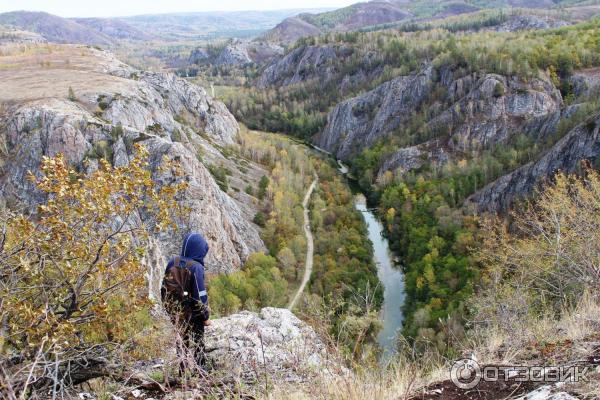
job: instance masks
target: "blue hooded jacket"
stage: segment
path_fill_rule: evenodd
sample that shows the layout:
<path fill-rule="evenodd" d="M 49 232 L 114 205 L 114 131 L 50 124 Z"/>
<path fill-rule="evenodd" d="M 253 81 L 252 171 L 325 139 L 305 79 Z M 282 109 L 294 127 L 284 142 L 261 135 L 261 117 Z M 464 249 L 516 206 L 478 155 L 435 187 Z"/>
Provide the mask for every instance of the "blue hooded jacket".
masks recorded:
<path fill-rule="evenodd" d="M 189 268 L 194 277 L 195 283 L 192 294 L 192 298 L 197 301 L 201 301 L 204 305 L 208 305 L 208 298 L 204 280 L 204 259 L 209 249 L 208 244 L 202 235 L 198 233 L 189 233 L 184 239 L 181 252 L 181 257 L 182 261 L 193 261 L 192 265 Z M 168 262 L 165 273 L 174 265 L 174 257 Z"/>

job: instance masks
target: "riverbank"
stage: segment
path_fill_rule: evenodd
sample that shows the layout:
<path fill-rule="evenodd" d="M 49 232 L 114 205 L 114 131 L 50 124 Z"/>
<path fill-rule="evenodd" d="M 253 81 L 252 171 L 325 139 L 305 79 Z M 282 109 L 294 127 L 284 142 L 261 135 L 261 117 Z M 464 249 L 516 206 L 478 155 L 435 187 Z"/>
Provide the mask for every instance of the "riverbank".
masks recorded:
<path fill-rule="evenodd" d="M 402 328 L 403 318 L 402 308 L 405 300 L 404 275 L 400 266 L 395 262 L 396 258 L 390 249 L 388 240 L 385 236 L 385 228 L 374 211 L 368 207 L 366 196 L 360 190 L 353 177 L 349 174 L 350 168 L 340 160 L 336 159 L 339 173 L 346 177 L 346 182 L 353 194 L 355 207 L 362 215 L 368 231 L 368 235 L 373 247 L 373 260 L 376 264 L 378 278 L 383 286 L 384 298 L 380 313 L 380 319 L 382 327 L 377 337 L 377 343 L 382 349 L 381 361 L 387 360 L 397 352 L 396 336 Z M 331 153 L 311 144 L 306 144 L 311 148 L 323 156 L 334 158 Z"/>
<path fill-rule="evenodd" d="M 373 255 L 379 279 L 382 283 L 384 288 L 384 300 L 380 312 L 380 317 L 382 324 L 382 328 L 377 337 L 377 341 L 383 352 L 381 358 L 382 362 L 388 359 L 396 352 L 396 336 L 398 332 L 402 328 L 403 316 L 401 309 L 404 303 L 405 296 L 404 287 L 404 276 L 402 271 L 394 262 L 394 257 L 390 250 L 388 241 L 383 234 L 384 227 L 375 214 L 368 208 L 366 199 L 363 194 L 356 194 L 355 199 L 355 208 L 361 212 L 365 221 L 374 250 Z"/>

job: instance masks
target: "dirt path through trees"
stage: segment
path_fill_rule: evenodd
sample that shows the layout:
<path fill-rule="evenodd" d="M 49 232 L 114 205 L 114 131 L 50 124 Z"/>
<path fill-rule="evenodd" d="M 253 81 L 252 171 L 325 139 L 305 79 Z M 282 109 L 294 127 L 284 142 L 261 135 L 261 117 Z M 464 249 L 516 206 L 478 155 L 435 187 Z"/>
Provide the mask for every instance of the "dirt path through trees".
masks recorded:
<path fill-rule="evenodd" d="M 304 275 L 301 284 L 293 298 L 290 302 L 287 309 L 292 310 L 303 292 L 311 276 L 313 267 L 313 256 L 314 248 L 313 237 L 310 226 L 308 204 L 310 197 L 318 182 L 318 177 L 315 176 L 315 180 L 314 180 L 306 193 L 302 203 L 304 211 L 304 229 L 307 241 L 307 248 Z"/>

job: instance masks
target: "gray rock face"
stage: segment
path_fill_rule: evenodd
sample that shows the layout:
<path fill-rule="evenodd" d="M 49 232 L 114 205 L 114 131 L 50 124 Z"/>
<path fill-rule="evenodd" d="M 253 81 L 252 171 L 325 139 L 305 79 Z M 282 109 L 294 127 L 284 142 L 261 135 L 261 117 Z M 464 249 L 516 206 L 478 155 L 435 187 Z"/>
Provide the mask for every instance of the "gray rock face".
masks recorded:
<path fill-rule="evenodd" d="M 266 372 L 275 381 L 289 381 L 300 382 L 307 381 L 318 373 L 326 371 L 339 374 L 341 370 L 340 366 L 331 361 L 327 354 L 326 347 L 312 328 L 300 320 L 287 309 L 263 308 L 258 314 L 246 311 L 223 318 L 213 320 L 212 325 L 205 330 L 205 342 L 207 357 L 215 363 L 218 368 L 229 368 L 233 374 L 252 380 L 257 380 Z"/>
<path fill-rule="evenodd" d="M 253 62 L 259 64 L 263 65 L 268 62 L 269 62 L 275 58 L 283 55 L 284 51 L 283 47 L 279 45 L 273 43 L 262 41 L 252 41 L 247 44 L 248 53 Z"/>
<path fill-rule="evenodd" d="M 333 66 L 329 65 L 332 61 L 338 57 L 338 52 L 348 52 L 350 49 L 340 48 L 336 48 L 332 46 L 303 46 L 292 51 L 282 58 L 278 60 L 265 69 L 258 82 L 258 86 L 262 88 L 274 85 L 285 86 L 301 82 L 309 79 L 318 77 L 325 80 L 335 72 Z"/>
<path fill-rule="evenodd" d="M 449 146 L 457 150 L 466 151 L 483 149 L 495 144 L 506 142 L 514 133 L 524 132 L 527 125 L 541 132 L 549 130 L 543 124 L 553 116 L 559 116 L 563 102 L 560 92 L 550 81 L 534 78 L 526 82 L 514 77 L 506 77 L 494 74 L 487 74 L 480 77 L 472 75 L 454 81 L 449 88 L 449 97 L 456 103 L 428 124 L 431 130 L 445 131 L 450 133 Z"/>
<path fill-rule="evenodd" d="M 264 245 L 255 226 L 246 219 L 237 203 L 227 194 L 220 190 L 209 171 L 198 159 L 195 152 L 190 150 L 188 146 L 182 143 L 176 143 L 160 138 L 153 138 L 140 142 L 149 149 L 151 155 L 150 164 L 154 172 L 153 179 L 159 183 L 170 178 L 159 174 L 157 170 L 164 157 L 179 162 L 184 172 L 189 186 L 179 203 L 191 210 L 179 224 L 184 229 L 180 238 L 164 237 L 162 241 L 167 254 L 179 254 L 181 244 L 184 234 L 188 231 L 195 231 L 202 232 L 211 247 L 206 260 L 206 268 L 212 272 L 230 272 L 241 267 L 246 258 L 250 253 L 264 250 Z"/>
<path fill-rule="evenodd" d="M 247 47 L 240 41 L 236 41 L 229 44 L 220 52 L 215 61 L 215 65 L 228 65 L 243 66 L 253 62 L 249 55 Z"/>
<path fill-rule="evenodd" d="M 233 144 L 239 128 L 236 120 L 222 103 L 211 99 L 204 89 L 174 75 L 169 73 L 143 73 L 139 72 L 138 90 L 128 97 L 111 94 L 106 94 L 106 101 L 108 106 L 103 113 L 103 117 L 115 124 L 120 124 L 141 131 L 145 130 L 150 127 L 172 134 L 175 130 L 183 131 L 182 120 L 188 125 L 199 131 L 204 132 L 215 138 L 221 144 Z"/>
<path fill-rule="evenodd" d="M 124 140 L 138 141 L 149 149 L 151 156 L 150 163 L 153 170 L 157 170 L 164 156 L 170 159 L 177 159 L 181 164 L 189 186 L 182 203 L 191 210 L 184 223 L 179 223 L 183 231 L 193 230 L 202 232 L 206 236 L 211 248 L 207 261 L 207 268 L 214 271 L 231 271 L 240 267 L 250 252 L 263 250 L 264 246 L 255 227 L 244 218 L 237 204 L 226 194 L 221 191 L 207 169 L 198 160 L 194 149 L 182 143 L 174 143 L 168 136 L 162 137 L 125 127 L 123 136 L 113 138 L 115 125 L 101 121 L 72 102 L 55 100 L 42 100 L 19 107 L 7 121 L 7 143 L 9 158 L 4 168 L 6 172 L 0 181 L 0 187 L 5 195 L 12 195 L 21 202 L 32 205 L 44 200 L 43 195 L 37 191 L 26 178 L 29 171 L 37 171 L 42 156 L 52 156 L 62 152 L 69 163 L 83 167 L 84 162 L 89 163 L 88 172 L 92 171 L 97 164 L 95 150 L 103 146 L 112 157 L 109 161 L 118 166 L 126 164 L 130 156 Z M 181 238 L 168 237 L 161 241 L 164 255 L 177 253 Z M 154 179 L 160 183 L 162 177 L 155 175 Z"/>
<path fill-rule="evenodd" d="M 412 113 L 428 96 L 432 87 L 432 68 L 428 67 L 418 74 L 398 77 L 381 85 L 373 90 L 361 95 L 338 104 L 328 115 L 328 121 L 324 131 L 315 138 L 315 143 L 320 147 L 335 154 L 341 158 L 346 158 L 352 153 L 358 150 L 371 145 L 378 139 L 392 131 L 410 118 Z"/>
<path fill-rule="evenodd" d="M 581 96 L 588 97 L 596 96 L 600 91 L 600 70 L 596 69 L 588 69 L 575 72 L 569 79 L 572 86 L 574 95 L 578 97 Z"/>
<path fill-rule="evenodd" d="M 534 30 L 556 28 L 569 25 L 571 24 L 567 21 L 549 17 L 543 17 L 532 15 L 516 15 L 509 18 L 507 21 L 495 28 L 496 31 L 505 32 L 512 32 L 524 30 Z"/>
<path fill-rule="evenodd" d="M 416 170 L 427 164 L 435 167 L 443 165 L 449 161 L 450 156 L 436 140 L 422 145 L 413 146 L 400 149 L 383 162 L 377 177 L 381 177 L 386 171 L 393 171 L 402 175 L 413 170 Z"/>
<path fill-rule="evenodd" d="M 468 198 L 466 203 L 474 203 L 479 211 L 498 212 L 505 211 L 517 200 L 533 193 L 540 183 L 551 178 L 558 170 L 568 173 L 574 172 L 579 166 L 581 161 L 586 159 L 594 162 L 600 153 L 600 135 L 599 130 L 600 116 L 596 115 L 593 119 L 576 127 L 563 138 L 547 153 L 536 162 L 530 163 L 491 183 Z"/>
<path fill-rule="evenodd" d="M 193 50 L 188 58 L 188 62 L 194 64 L 210 64 L 220 66 L 227 66 L 242 67 L 250 63 L 264 65 L 272 60 L 276 57 L 283 55 L 283 47 L 276 44 L 262 41 L 249 41 L 235 40 L 222 49 L 216 56 L 210 53 L 207 49 L 199 47 Z"/>
<path fill-rule="evenodd" d="M 28 171 L 38 172 L 41 158 L 63 153 L 68 162 L 83 171 L 91 172 L 97 168 L 99 157 L 104 157 L 115 166 L 126 165 L 133 150 L 131 144 L 138 141 L 150 150 L 150 167 L 154 172 L 153 179 L 161 185 L 170 178 L 159 175 L 158 168 L 163 158 L 178 159 L 190 186 L 182 201 L 191 211 L 184 221 L 178 221 L 183 234 L 189 230 L 200 231 L 207 237 L 211 250 L 207 259 L 207 269 L 214 271 L 231 271 L 241 266 L 249 253 L 263 250 L 264 246 L 256 227 L 247 220 L 236 202 L 220 189 L 205 166 L 197 159 L 197 131 L 214 143 L 224 145 L 234 143 L 239 126 L 224 105 L 208 97 L 204 90 L 170 74 L 154 74 L 135 71 L 135 78 L 128 78 L 133 74 L 130 68 L 118 63 L 108 63 L 103 79 L 115 79 L 120 83 L 127 76 L 122 93 L 104 92 L 101 84 L 96 92 L 91 86 L 78 102 L 56 97 L 17 102 L 0 117 L 0 126 L 4 127 L 0 140 L 6 143 L 6 156 L 0 174 L 0 189 L 3 197 L 32 207 L 45 199 L 26 178 Z M 159 242 L 163 256 L 179 252 L 181 237 L 162 237 Z M 91 112 L 87 106 L 89 101 L 103 103 L 104 112 Z"/>
<path fill-rule="evenodd" d="M 521 132 L 543 137 L 553 132 L 558 122 L 563 101 L 560 92 L 548 79 L 536 78 L 526 82 L 514 77 L 506 77 L 494 74 L 472 74 L 454 80 L 451 71 L 440 70 L 438 83 L 432 83 L 432 67 L 427 67 L 418 74 L 395 78 L 366 93 L 338 104 L 328 115 L 328 122 L 323 132 L 314 138 L 316 144 L 342 158 L 347 158 L 400 127 L 402 123 L 407 122 L 429 97 L 433 88 L 440 85 L 447 89 L 447 102 L 451 105 L 444 110 L 438 102 L 428 109 L 435 116 L 425 124 L 430 136 L 439 139 L 439 145 L 448 147 L 450 151 L 465 151 L 480 150 L 508 140 L 513 135 Z M 412 164 L 412 170 L 420 157 L 426 160 L 437 159 L 431 154 L 411 156 L 418 148 L 401 151 L 390 165 L 398 166 Z M 407 164 L 401 160 L 407 157 L 413 160 Z"/>

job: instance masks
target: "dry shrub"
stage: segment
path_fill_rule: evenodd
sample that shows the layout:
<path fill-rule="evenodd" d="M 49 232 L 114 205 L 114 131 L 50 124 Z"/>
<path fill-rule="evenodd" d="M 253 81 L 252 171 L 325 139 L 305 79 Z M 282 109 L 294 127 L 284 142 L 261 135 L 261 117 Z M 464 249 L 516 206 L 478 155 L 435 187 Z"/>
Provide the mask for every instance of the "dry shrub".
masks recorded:
<path fill-rule="evenodd" d="M 484 222 L 483 246 L 476 256 L 483 269 L 482 291 L 471 301 L 475 316 L 473 326 L 480 345 L 490 351 L 501 343 L 510 351 L 504 353 L 507 358 L 517 357 L 525 343 L 532 341 L 556 340 L 560 337 L 580 338 L 598 328 L 594 323 L 577 319 L 577 315 L 589 315 L 585 318 L 597 318 L 598 302 L 597 292 L 600 285 L 600 174 L 589 168 L 585 168 L 582 177 L 557 174 L 553 182 L 540 191 L 533 201 L 526 203 L 524 207 L 512 213 L 510 226 L 497 219 L 490 219 Z"/>

